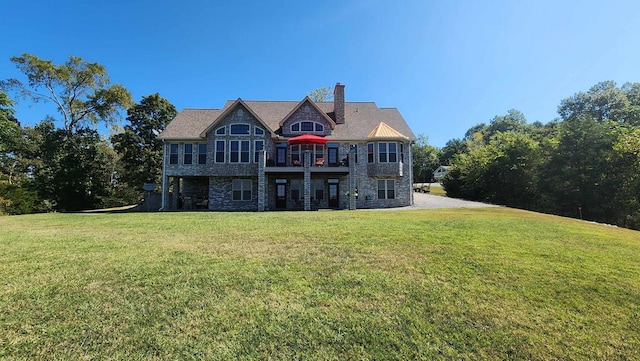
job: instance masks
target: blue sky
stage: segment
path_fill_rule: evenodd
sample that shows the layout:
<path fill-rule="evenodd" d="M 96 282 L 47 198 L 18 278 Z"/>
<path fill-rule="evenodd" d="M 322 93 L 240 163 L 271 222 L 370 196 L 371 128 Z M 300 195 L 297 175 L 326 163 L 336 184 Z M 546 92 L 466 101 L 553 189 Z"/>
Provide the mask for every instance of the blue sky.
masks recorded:
<path fill-rule="evenodd" d="M 240 97 L 246 100 L 300 100 L 316 87 L 345 84 L 346 101 L 374 101 L 381 107 L 397 107 L 416 134 L 427 135 L 431 144 L 442 148 L 449 139 L 462 137 L 468 128 L 514 108 L 522 111 L 530 122 L 554 120 L 559 101 L 607 79 L 619 83 L 640 81 L 640 1 L 490 0 L 483 1 L 427 0 L 385 1 L 367 0 L 291 1 L 134 1 L 3 1 L 0 28 L 3 40 L 0 50 L 0 78 L 22 78 L 9 57 L 29 53 L 61 64 L 72 54 L 105 65 L 113 82 L 127 86 L 137 102 L 144 96 L 158 92 L 179 108 L 220 108 L 226 100 Z M 24 124 L 33 124 L 56 111 L 50 107 L 23 101 L 16 107 L 19 120 Z"/>

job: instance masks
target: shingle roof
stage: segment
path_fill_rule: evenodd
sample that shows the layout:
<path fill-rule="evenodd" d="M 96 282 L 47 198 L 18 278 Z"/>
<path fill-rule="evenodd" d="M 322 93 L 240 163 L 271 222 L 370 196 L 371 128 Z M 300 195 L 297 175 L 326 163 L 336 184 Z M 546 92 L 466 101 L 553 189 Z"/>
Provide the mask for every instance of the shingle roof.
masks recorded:
<path fill-rule="evenodd" d="M 159 137 L 163 139 L 202 139 L 200 136 L 200 132 L 205 129 L 223 112 L 219 109 L 183 109 L 167 126 L 162 132 Z"/>
<path fill-rule="evenodd" d="M 378 108 L 374 102 L 345 102 L 345 124 L 338 124 L 327 139 L 332 140 L 366 140 L 371 132 L 382 122 L 389 126 L 396 132 L 414 142 L 416 137 L 396 108 Z M 222 109 L 183 109 L 161 134 L 159 138 L 168 139 L 201 139 L 200 134 L 230 106 L 236 101 L 228 100 Z M 273 132 L 280 128 L 280 123 L 300 102 L 296 101 L 243 101 Z M 317 107 L 327 114 L 333 113 L 333 102 L 316 102 Z"/>

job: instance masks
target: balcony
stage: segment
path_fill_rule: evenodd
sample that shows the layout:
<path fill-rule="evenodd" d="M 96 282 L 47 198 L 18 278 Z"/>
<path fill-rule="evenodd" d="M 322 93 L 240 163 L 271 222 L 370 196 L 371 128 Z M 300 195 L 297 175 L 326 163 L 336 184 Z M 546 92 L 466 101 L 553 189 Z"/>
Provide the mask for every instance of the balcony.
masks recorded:
<path fill-rule="evenodd" d="M 309 167 L 311 173 L 349 173 L 349 168 L 346 154 L 342 157 L 342 161 L 329 163 L 326 157 L 314 157 L 312 155 Z M 278 163 L 273 160 L 274 159 L 269 157 L 265 163 L 265 172 L 272 173 L 303 173 L 305 168 L 304 157 L 300 157 L 300 159 L 294 158 L 292 161 L 291 157 L 286 157 L 285 162 Z"/>

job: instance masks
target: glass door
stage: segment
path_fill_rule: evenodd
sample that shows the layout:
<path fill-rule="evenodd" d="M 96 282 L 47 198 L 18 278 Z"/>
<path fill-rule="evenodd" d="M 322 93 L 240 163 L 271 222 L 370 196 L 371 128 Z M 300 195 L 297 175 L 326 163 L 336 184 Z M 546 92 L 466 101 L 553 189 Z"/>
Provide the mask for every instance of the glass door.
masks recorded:
<path fill-rule="evenodd" d="M 286 184 L 276 184 L 276 208 L 279 209 L 285 209 L 287 201 L 286 196 Z"/>
<path fill-rule="evenodd" d="M 329 193 L 328 204 L 329 208 L 338 208 L 339 206 L 339 185 L 337 184 L 329 184 Z"/>

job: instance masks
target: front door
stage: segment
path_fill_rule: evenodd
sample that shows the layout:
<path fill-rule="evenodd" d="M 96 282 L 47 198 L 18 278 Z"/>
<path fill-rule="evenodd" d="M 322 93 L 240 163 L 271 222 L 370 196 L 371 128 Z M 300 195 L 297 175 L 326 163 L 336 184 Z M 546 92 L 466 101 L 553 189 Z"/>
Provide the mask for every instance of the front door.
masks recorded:
<path fill-rule="evenodd" d="M 339 188 L 338 184 L 329 184 L 329 193 L 328 204 L 329 208 L 338 208 L 339 206 Z"/>
<path fill-rule="evenodd" d="M 285 209 L 287 201 L 286 196 L 286 184 L 277 184 L 276 187 L 276 208 L 279 209 Z"/>

